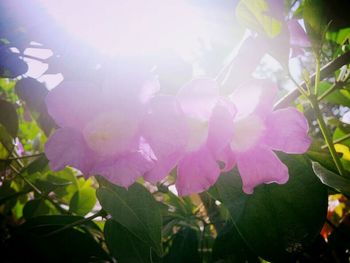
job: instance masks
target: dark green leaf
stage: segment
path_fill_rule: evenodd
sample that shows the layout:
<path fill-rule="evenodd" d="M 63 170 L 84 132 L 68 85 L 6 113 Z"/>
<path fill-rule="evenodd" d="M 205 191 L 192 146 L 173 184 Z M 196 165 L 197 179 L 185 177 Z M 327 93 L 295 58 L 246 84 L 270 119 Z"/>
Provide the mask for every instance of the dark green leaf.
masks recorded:
<path fill-rule="evenodd" d="M 162 255 L 161 236 L 162 219 L 159 205 L 151 194 L 142 186 L 136 183 L 127 189 L 114 185 L 101 178 L 99 179 L 100 187 L 97 191 L 97 196 L 103 209 L 112 215 L 113 219 L 119 223 L 140 239 L 153 248 L 160 257 Z"/>
<path fill-rule="evenodd" d="M 113 220 L 108 220 L 105 224 L 104 230 L 104 234 L 107 246 L 110 252 L 117 260 L 117 262 L 122 263 L 124 262 L 127 263 L 131 262 L 136 263 L 144 263 L 153 262 L 154 260 L 150 258 L 151 254 L 151 247 L 144 242 L 139 239 L 120 224 Z"/>
<path fill-rule="evenodd" d="M 322 39 L 324 33 L 326 29 L 328 21 L 326 14 L 325 1 L 321 0 L 305 0 L 303 7 L 303 16 L 305 25 L 310 39 L 314 49 L 318 52 Z"/>
<path fill-rule="evenodd" d="M 30 78 L 23 78 L 16 83 L 15 90 L 19 98 L 24 101 L 30 110 L 31 114 L 45 133 L 47 137 L 55 126 L 55 124 L 51 117 L 48 114 L 45 102 L 46 95 L 48 94 L 48 90 L 43 83 L 38 82 L 36 79 Z"/>
<path fill-rule="evenodd" d="M 23 216 L 26 220 L 27 219 L 38 216 L 45 215 L 49 214 L 50 210 L 50 207 L 45 200 L 41 199 L 35 199 L 27 202 L 23 209 Z"/>
<path fill-rule="evenodd" d="M 17 136 L 18 128 L 18 118 L 17 113 L 15 108 L 11 103 L 4 100 L 0 99 L 0 125 L 4 126 L 9 134 L 14 138 Z"/>
<path fill-rule="evenodd" d="M 181 229 L 173 238 L 172 244 L 168 253 L 165 257 L 163 263 L 175 263 L 179 262 L 188 263 L 192 263 L 201 262 L 200 257 L 198 250 L 198 240 L 197 233 L 194 229 L 190 228 Z"/>
<path fill-rule="evenodd" d="M 271 184 L 269 185 L 262 185 L 256 188 L 254 194 L 250 195 L 244 194 L 241 189 L 242 185 L 237 170 L 230 174 L 223 174 L 219 179 L 216 185 L 222 201 L 229 211 L 234 222 L 243 238 L 249 247 L 258 255 L 267 260 L 280 261 L 286 262 L 292 254 L 301 251 L 317 237 L 324 223 L 326 217 L 328 198 L 326 188 L 322 185 L 314 174 L 310 162 L 303 156 L 281 155 L 280 156 L 283 162 L 288 166 L 290 178 L 288 182 L 284 185 Z"/>
<path fill-rule="evenodd" d="M 95 191 L 96 190 L 91 187 L 86 187 L 77 191 L 76 191 L 72 198 L 70 202 L 70 206 L 69 207 L 70 211 L 78 215 L 85 215 L 90 212 L 95 205 L 96 203 L 96 196 Z"/>
<path fill-rule="evenodd" d="M 322 183 L 330 187 L 335 189 L 340 192 L 350 196 L 350 179 L 343 177 L 328 170 L 316 162 L 313 162 L 312 164 L 314 172 L 318 176 Z"/>
<path fill-rule="evenodd" d="M 214 242 L 212 256 L 214 262 L 220 261 L 229 262 L 255 262 L 259 263 L 260 261 L 256 255 L 250 250 L 242 239 L 239 233 L 230 220 L 219 233 Z"/>
<path fill-rule="evenodd" d="M 26 172 L 28 176 L 29 175 L 33 174 L 37 172 L 41 172 L 45 169 L 46 169 L 48 164 L 48 160 L 45 155 L 43 155 L 37 158 L 28 165 L 21 173 Z"/>
<path fill-rule="evenodd" d="M 62 215 L 50 215 L 45 216 L 40 216 L 32 218 L 26 222 L 26 223 L 20 226 L 22 231 L 34 231 L 38 233 L 39 234 L 47 234 L 48 232 L 48 228 L 60 228 L 66 225 L 67 225 L 80 221 L 85 218 L 80 216 Z M 85 225 L 95 229 L 98 230 L 98 226 L 93 223 L 94 222 L 88 221 L 90 222 L 85 222 Z"/>
<path fill-rule="evenodd" d="M 86 232 L 82 229 L 68 228 L 53 235 L 47 236 L 47 234 L 62 228 L 62 227 L 81 219 L 81 217 L 65 216 L 43 216 L 28 220 L 25 224 L 15 229 L 11 235 L 10 239 L 6 241 L 6 255 L 2 254 L 2 258 L 9 258 L 4 262 L 92 262 L 103 262 L 111 260 L 102 247 L 90 233 Z"/>

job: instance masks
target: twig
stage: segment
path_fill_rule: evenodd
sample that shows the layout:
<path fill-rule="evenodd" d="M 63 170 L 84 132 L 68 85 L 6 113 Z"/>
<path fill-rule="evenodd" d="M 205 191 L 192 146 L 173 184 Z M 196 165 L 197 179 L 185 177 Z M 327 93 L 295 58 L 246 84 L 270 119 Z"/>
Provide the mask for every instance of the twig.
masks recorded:
<path fill-rule="evenodd" d="M 343 66 L 350 63 L 350 51 L 348 51 L 323 67 L 321 69 L 320 75 L 320 79 L 324 79 L 332 74 L 338 69 Z M 300 93 L 298 89 L 294 89 L 296 90 L 291 91 L 274 105 L 274 109 L 277 109 L 284 108 L 290 105 L 293 101 L 299 97 Z M 315 80 L 315 74 L 313 74 L 310 79 L 312 84 Z M 302 82 L 302 83 L 298 85 L 306 89 L 306 83 Z"/>
<path fill-rule="evenodd" d="M 106 214 L 107 213 L 103 210 L 101 210 L 96 213 L 96 214 L 89 216 L 91 217 L 84 218 L 80 220 L 78 220 L 70 224 L 66 225 L 63 227 L 56 230 L 45 235 L 43 236 L 46 237 L 51 236 L 59 233 L 67 229 L 83 224 L 92 220 L 96 218 L 102 216 L 103 218 Z"/>
<path fill-rule="evenodd" d="M 11 160 L 9 161 L 15 160 L 19 160 L 29 158 L 36 157 L 44 155 L 44 153 L 36 153 L 38 154 L 28 155 L 15 157 L 4 159 L 0 159 L 0 161 L 6 161 Z"/>
<path fill-rule="evenodd" d="M 334 144 L 340 143 L 348 139 L 350 139 L 350 133 L 345 135 L 344 136 L 337 139 L 333 141 L 333 145 Z M 322 145 L 321 148 L 322 149 L 326 149 L 328 146 L 325 144 L 326 145 Z"/>

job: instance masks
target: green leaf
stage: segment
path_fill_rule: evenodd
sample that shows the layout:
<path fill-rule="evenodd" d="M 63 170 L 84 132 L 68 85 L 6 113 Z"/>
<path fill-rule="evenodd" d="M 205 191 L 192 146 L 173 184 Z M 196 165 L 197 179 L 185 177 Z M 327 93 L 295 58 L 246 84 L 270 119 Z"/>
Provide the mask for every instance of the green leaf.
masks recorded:
<path fill-rule="evenodd" d="M 7 131 L 13 138 L 17 137 L 18 127 L 18 118 L 16 110 L 12 103 L 8 102 L 4 100 L 0 99 L 0 124 L 5 127 Z"/>
<path fill-rule="evenodd" d="M 350 35 L 350 28 L 344 28 L 346 29 L 342 29 L 337 32 L 327 32 L 326 37 L 327 39 L 335 42 L 340 45 L 343 45 L 348 39 L 349 41 Z"/>
<path fill-rule="evenodd" d="M 6 240 L 6 249 L 12 257 L 8 262 L 27 262 L 29 258 L 31 262 L 111 262 L 110 258 L 99 242 L 97 242 L 97 238 L 93 237 L 90 232 L 85 231 L 83 227 L 78 228 L 68 228 L 52 235 L 46 235 L 52 232 L 58 230 L 67 225 L 82 219 L 82 217 L 68 216 L 43 216 L 30 219 L 21 226 L 14 229 L 10 239 Z M 94 224 L 91 222 L 84 224 L 85 227 Z M 93 228 L 99 232 L 97 225 Z"/>
<path fill-rule="evenodd" d="M 97 191 L 97 196 L 100 203 L 104 210 L 111 214 L 112 218 L 123 226 L 140 239 L 150 246 L 155 249 L 156 253 L 160 256 L 162 255 L 161 234 L 162 221 L 160 207 L 156 200 L 154 198 L 144 187 L 137 183 L 134 184 L 127 189 L 111 184 L 101 177 L 99 179 L 100 187 Z"/>
<path fill-rule="evenodd" d="M 9 157 L 9 153 L 7 149 L 4 145 L 4 144 L 0 142 L 0 159 L 3 159 L 0 161 L 1 163 L 1 170 L 6 169 L 10 163 L 10 161 L 6 161 L 5 159 L 6 159 Z"/>
<path fill-rule="evenodd" d="M 52 228 L 57 229 L 55 228 L 60 228 L 66 225 L 68 225 L 84 219 L 85 218 L 80 216 L 64 215 L 46 215 L 44 216 L 40 216 L 29 219 L 26 223 L 20 226 L 21 230 L 26 231 L 34 231 L 38 233 L 39 234 L 47 234 L 51 231 L 47 231 Z M 98 226 L 91 221 L 89 221 L 84 223 L 84 225 L 88 226 L 91 228 L 98 230 Z"/>
<path fill-rule="evenodd" d="M 323 164 L 326 168 L 333 171 L 337 171 L 337 169 L 335 165 L 329 152 L 330 151 L 324 151 L 318 150 L 320 151 L 312 150 L 306 153 L 307 156 L 313 161 L 319 162 Z"/>
<path fill-rule="evenodd" d="M 305 0 L 303 7 L 303 15 L 305 26 L 314 49 L 317 51 L 319 50 L 322 38 L 327 26 L 328 20 L 326 13 L 325 1 L 321 0 Z"/>
<path fill-rule="evenodd" d="M 7 159 L 14 148 L 13 139 L 4 126 L 0 125 L 0 159 Z"/>
<path fill-rule="evenodd" d="M 27 219 L 38 216 L 45 215 L 49 214 L 50 212 L 51 207 L 50 206 L 45 200 L 41 199 L 35 199 L 27 202 L 23 209 L 23 216 L 26 220 Z"/>
<path fill-rule="evenodd" d="M 338 140 L 341 138 L 342 138 L 350 133 L 349 127 L 342 127 L 340 124 L 335 130 L 333 134 L 333 141 Z M 347 146 L 350 146 L 350 138 L 343 140 L 340 143 Z"/>
<path fill-rule="evenodd" d="M 69 207 L 70 211 L 78 215 L 82 215 L 83 216 L 90 212 L 95 205 L 96 203 L 96 195 L 95 191 L 96 190 L 91 187 L 86 187 L 77 191 L 76 191 L 71 200 L 70 203 Z"/>
<path fill-rule="evenodd" d="M 269 37 L 273 38 L 280 34 L 282 27 L 282 23 L 273 17 L 266 14 L 269 9 L 268 3 L 264 0 L 241 0 L 238 4 L 236 8 L 236 15 L 239 21 L 245 26 L 257 32 L 264 33 Z"/>
<path fill-rule="evenodd" d="M 316 162 L 313 162 L 312 165 L 314 171 L 317 176 L 318 176 L 322 183 L 330 187 L 335 189 L 340 192 L 350 196 L 350 179 L 348 179 L 332 172 L 328 170 Z"/>
<path fill-rule="evenodd" d="M 170 248 L 168 253 L 164 259 L 163 263 L 175 263 L 179 262 L 188 263 L 192 263 L 201 262 L 200 257 L 198 250 L 198 238 L 197 233 L 194 229 L 190 228 L 185 228 L 176 233 L 172 240 L 172 244 Z"/>
<path fill-rule="evenodd" d="M 350 107 L 350 93 L 348 90 L 344 89 L 337 89 L 330 94 L 325 97 L 324 100 L 325 101 L 333 104 L 340 105 L 338 104 L 345 106 Z M 321 95 L 322 94 L 328 90 L 330 87 L 331 89 L 332 84 L 328 82 L 321 82 L 319 87 L 319 91 Z"/>
<path fill-rule="evenodd" d="M 125 262 L 126 263 L 132 262 L 137 263 L 143 263 L 154 262 L 153 258 L 150 258 L 151 254 L 151 247 L 142 241 L 130 232 L 124 227 L 122 225 L 111 219 L 106 221 L 104 229 L 104 234 L 106 243 L 109 250 L 112 256 L 116 258 L 117 262 L 121 263 Z"/>
<path fill-rule="evenodd" d="M 48 160 L 45 155 L 43 155 L 37 158 L 33 161 L 26 167 L 22 170 L 22 173 L 26 173 L 27 175 L 31 175 L 37 172 L 41 172 L 45 170 L 46 169 L 48 164 Z"/>
<path fill-rule="evenodd" d="M 238 262 L 236 263 L 243 262 L 241 263 L 250 262 L 255 262 L 259 263 L 260 262 L 258 258 L 249 248 L 242 239 L 239 233 L 231 221 L 228 221 L 221 231 L 218 234 L 214 242 L 213 246 L 212 257 L 214 262 L 220 261 L 227 262 Z"/>
<path fill-rule="evenodd" d="M 242 237 L 249 247 L 258 255 L 270 261 L 286 262 L 294 252 L 299 252 L 309 245 L 318 235 L 324 223 L 326 217 L 328 198 L 326 188 L 322 185 L 314 174 L 310 162 L 303 156 L 280 155 L 281 160 L 288 166 L 290 178 L 286 184 L 282 185 L 273 184 L 257 186 L 253 195 L 244 194 L 241 189 L 242 185 L 237 170 L 230 174 L 222 174 L 215 186 L 220 194 L 221 201 L 225 207 L 229 210 L 232 219 Z"/>
<path fill-rule="evenodd" d="M 16 93 L 21 100 L 24 101 L 30 110 L 31 114 L 34 118 L 40 127 L 44 132 L 47 137 L 56 125 L 53 120 L 48 113 L 45 102 L 45 98 L 49 91 L 48 90 L 43 83 L 38 82 L 36 79 L 30 78 L 24 78 L 16 82 L 15 91 Z"/>

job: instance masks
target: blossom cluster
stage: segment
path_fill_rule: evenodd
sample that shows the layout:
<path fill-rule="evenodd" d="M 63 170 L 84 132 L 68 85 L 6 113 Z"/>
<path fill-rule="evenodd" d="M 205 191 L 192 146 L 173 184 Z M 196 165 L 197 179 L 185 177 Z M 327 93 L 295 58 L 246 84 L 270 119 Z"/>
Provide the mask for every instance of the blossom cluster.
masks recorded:
<path fill-rule="evenodd" d="M 160 93 L 158 83 L 155 78 L 142 76 L 129 79 L 120 76 L 100 86 L 82 82 L 64 82 L 49 93 L 46 99 L 48 111 L 59 127 L 46 142 L 45 150 L 50 166 L 54 170 L 59 170 L 68 165 L 80 170 L 85 176 L 100 175 L 120 186 L 127 187 L 134 183 L 137 178 L 143 176 L 145 180 L 155 183 L 165 178 L 173 169 L 177 169 L 176 187 L 179 195 L 186 195 L 206 190 L 215 183 L 221 172 L 230 171 L 236 165 L 242 180 L 244 193 L 253 193 L 255 186 L 265 183 L 285 183 L 288 179 L 288 168 L 278 158 L 273 150 L 296 154 L 306 152 L 310 144 L 307 121 L 301 112 L 292 107 L 273 111 L 273 104 L 277 90 L 276 84 L 265 80 L 254 80 L 238 86 L 230 96 L 223 96 L 217 83 L 210 79 L 195 79 L 183 86 L 176 95 L 164 95 Z"/>

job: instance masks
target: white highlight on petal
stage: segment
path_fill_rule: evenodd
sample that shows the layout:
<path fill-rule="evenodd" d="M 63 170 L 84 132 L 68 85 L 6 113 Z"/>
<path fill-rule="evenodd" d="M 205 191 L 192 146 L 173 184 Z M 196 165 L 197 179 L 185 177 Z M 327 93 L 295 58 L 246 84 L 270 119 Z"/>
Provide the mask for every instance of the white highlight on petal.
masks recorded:
<path fill-rule="evenodd" d="M 263 91 L 261 87 L 256 85 L 251 85 L 253 86 L 245 87 L 240 87 L 234 90 L 234 92 L 230 95 L 230 99 L 234 104 L 235 105 L 237 110 L 237 114 L 235 117 L 236 120 L 240 120 L 245 118 L 254 112 L 255 109 L 258 105 L 261 99 L 262 93 Z"/>
<path fill-rule="evenodd" d="M 255 115 L 251 115 L 247 117 L 239 120 L 234 123 L 234 137 L 230 145 L 232 150 L 236 152 L 243 152 L 248 150 L 252 148 L 257 142 L 261 137 L 265 129 L 264 123 L 263 123 L 262 119 Z"/>
<path fill-rule="evenodd" d="M 188 143 L 186 147 L 186 150 L 190 152 L 191 151 L 195 151 L 199 149 L 205 142 L 207 140 L 208 134 L 208 122 L 206 121 L 202 121 L 198 119 L 192 118 L 188 118 L 187 121 L 188 122 L 189 134 Z"/>
<path fill-rule="evenodd" d="M 137 130 L 138 126 L 136 121 L 132 118 L 124 114 L 124 115 L 119 112 L 110 112 L 99 115 L 88 123 L 86 127 L 84 128 L 83 133 L 85 139 L 90 148 L 102 155 L 108 155 L 120 153 L 128 148 Z"/>

